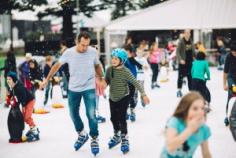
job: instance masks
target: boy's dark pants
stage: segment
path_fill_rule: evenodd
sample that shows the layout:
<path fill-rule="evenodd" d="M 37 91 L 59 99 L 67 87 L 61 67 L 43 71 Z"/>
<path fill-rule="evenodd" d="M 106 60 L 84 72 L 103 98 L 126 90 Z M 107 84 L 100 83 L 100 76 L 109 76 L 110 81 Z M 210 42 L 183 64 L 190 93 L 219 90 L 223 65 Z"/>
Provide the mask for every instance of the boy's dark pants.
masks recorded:
<path fill-rule="evenodd" d="M 114 132 L 116 133 L 120 131 L 121 131 L 121 134 L 127 134 L 127 129 L 126 114 L 129 103 L 129 96 L 126 96 L 119 101 L 115 102 L 110 99 L 109 98 L 110 105 L 110 109 L 111 117 L 110 119 L 113 125 Z"/>

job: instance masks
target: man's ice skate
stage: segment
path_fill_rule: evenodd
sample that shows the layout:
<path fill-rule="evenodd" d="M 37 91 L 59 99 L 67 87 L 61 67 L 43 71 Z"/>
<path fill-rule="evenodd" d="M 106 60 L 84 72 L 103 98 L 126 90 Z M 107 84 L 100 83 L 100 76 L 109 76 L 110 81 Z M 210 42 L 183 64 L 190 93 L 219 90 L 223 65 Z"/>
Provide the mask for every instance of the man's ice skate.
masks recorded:
<path fill-rule="evenodd" d="M 109 148 L 110 149 L 114 147 L 121 142 L 121 137 L 119 133 L 115 133 L 114 135 L 110 140 L 108 144 Z"/>
<path fill-rule="evenodd" d="M 128 153 L 129 151 L 129 145 L 128 136 L 124 134 L 122 134 L 121 139 L 122 140 L 121 145 L 121 150 L 123 153 L 124 154 Z"/>
<path fill-rule="evenodd" d="M 99 149 L 98 140 L 95 136 L 93 139 L 92 137 L 91 144 L 91 151 L 94 156 L 95 156 L 99 153 Z"/>
<path fill-rule="evenodd" d="M 89 137 L 88 138 L 88 134 L 82 131 L 83 132 L 80 132 L 77 140 L 74 145 L 75 150 L 77 151 L 78 150 L 85 144 Z"/>
<path fill-rule="evenodd" d="M 36 141 L 40 139 L 39 134 L 40 133 L 38 128 L 36 127 L 32 128 L 26 133 L 26 135 L 27 139 L 25 139 L 29 142 L 31 142 Z"/>
<path fill-rule="evenodd" d="M 98 123 L 102 123 L 106 122 L 106 118 L 101 116 L 102 115 L 97 115 L 96 120 L 97 118 Z"/>

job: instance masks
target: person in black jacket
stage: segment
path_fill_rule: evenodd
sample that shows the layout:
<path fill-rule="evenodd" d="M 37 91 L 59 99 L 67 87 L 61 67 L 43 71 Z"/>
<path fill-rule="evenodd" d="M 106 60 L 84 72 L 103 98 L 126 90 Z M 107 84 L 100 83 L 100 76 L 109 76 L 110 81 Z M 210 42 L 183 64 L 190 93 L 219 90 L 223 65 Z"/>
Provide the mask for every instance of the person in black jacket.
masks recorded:
<path fill-rule="evenodd" d="M 32 59 L 32 60 L 29 61 L 29 65 L 30 69 L 29 74 L 29 78 L 32 84 L 32 86 L 31 91 L 33 95 L 35 94 L 35 90 L 39 88 L 39 84 L 42 80 L 43 82 L 43 73 L 41 68 L 38 64 L 37 61 Z"/>
<path fill-rule="evenodd" d="M 26 134 L 27 140 L 28 141 L 34 141 L 39 140 L 39 131 L 35 124 L 33 119 L 32 117 L 33 109 L 35 104 L 35 100 L 33 95 L 24 87 L 22 83 L 18 82 L 18 79 L 16 73 L 10 71 L 7 75 L 7 82 L 10 89 L 9 94 L 7 98 L 14 98 L 13 103 L 11 103 L 11 106 L 17 106 L 21 105 L 22 107 L 22 111 L 25 123 L 29 125 L 30 129 Z"/>
<path fill-rule="evenodd" d="M 236 87 L 236 41 L 233 41 L 230 46 L 231 52 L 227 54 L 225 62 L 224 70 L 223 75 L 223 87 L 225 91 L 228 91 L 228 96 L 226 104 L 226 113 L 228 116 L 228 106 L 231 98 L 235 96 L 236 96 L 236 92 L 234 87 Z M 229 123 L 228 117 L 226 116 L 225 120 L 224 120 L 226 125 L 230 124 Z"/>

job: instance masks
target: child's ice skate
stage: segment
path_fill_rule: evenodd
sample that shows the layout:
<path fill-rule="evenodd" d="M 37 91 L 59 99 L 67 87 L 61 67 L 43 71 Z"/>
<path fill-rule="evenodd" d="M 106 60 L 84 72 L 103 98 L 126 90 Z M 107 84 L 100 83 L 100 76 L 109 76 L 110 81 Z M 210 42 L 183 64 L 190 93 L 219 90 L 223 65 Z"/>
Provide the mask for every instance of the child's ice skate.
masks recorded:
<path fill-rule="evenodd" d="M 124 154 L 128 153 L 129 151 L 129 145 L 128 136 L 124 134 L 122 134 L 121 139 L 122 139 L 121 146 L 121 150 L 123 153 Z"/>
<path fill-rule="evenodd" d="M 40 139 L 39 134 L 40 133 L 38 128 L 36 127 L 32 128 L 26 133 L 26 135 L 27 139 L 25 139 L 29 142 L 31 142 L 36 141 Z"/>
<path fill-rule="evenodd" d="M 115 133 L 114 135 L 110 140 L 108 144 L 109 148 L 110 149 L 114 147 L 120 143 L 121 141 L 121 137 L 119 133 Z"/>

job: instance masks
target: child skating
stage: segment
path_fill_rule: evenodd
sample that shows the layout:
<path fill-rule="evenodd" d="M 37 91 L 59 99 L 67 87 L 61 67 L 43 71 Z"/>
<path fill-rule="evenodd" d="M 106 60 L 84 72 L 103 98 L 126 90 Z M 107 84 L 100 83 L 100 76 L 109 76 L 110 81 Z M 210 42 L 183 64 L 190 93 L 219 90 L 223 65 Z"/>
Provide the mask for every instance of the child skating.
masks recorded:
<path fill-rule="evenodd" d="M 198 146 L 201 145 L 202 154 L 203 158 L 212 158 L 210 153 L 208 144 L 208 140 L 211 135 L 210 128 L 206 125 L 205 120 L 206 120 L 205 115 L 206 117 L 205 108 L 205 101 L 203 97 L 197 92 L 190 92 L 181 99 L 172 117 L 168 121 L 166 127 L 165 135 L 166 139 L 166 143 L 162 151 L 160 158 L 192 158 Z"/>
<path fill-rule="evenodd" d="M 121 49 L 117 48 L 119 49 L 114 49 L 112 52 L 112 66 L 107 69 L 105 78 L 106 82 L 110 87 L 110 94 L 109 98 L 110 106 L 111 120 L 113 127 L 114 132 L 114 136 L 111 139 L 108 144 L 110 149 L 112 148 L 121 142 L 121 150 L 124 154 L 128 152 L 129 152 L 129 144 L 127 126 L 126 118 L 126 114 L 129 103 L 130 98 L 129 97 L 129 92 L 128 83 L 130 83 L 134 85 L 141 93 L 142 98 L 144 103 L 147 104 L 149 103 L 149 99 L 146 95 L 143 88 L 142 87 L 127 68 L 124 67 L 124 64 L 127 59 L 127 54 L 125 50 Z"/>
<path fill-rule="evenodd" d="M 206 85 L 206 81 L 209 80 L 210 80 L 210 73 L 208 63 L 209 62 L 205 60 L 205 54 L 202 52 L 198 52 L 196 56 L 196 60 L 193 62 L 191 71 L 192 79 L 192 90 L 198 91 L 204 98 L 208 105 L 210 104 L 211 98 L 209 90 Z"/>
<path fill-rule="evenodd" d="M 27 140 L 29 142 L 35 141 L 39 140 L 39 131 L 34 122 L 32 116 L 34 106 L 35 102 L 33 95 L 19 82 L 17 76 L 15 72 L 9 72 L 7 76 L 7 82 L 10 89 L 9 94 L 10 99 L 11 97 L 15 98 L 14 100 L 14 104 L 16 105 L 10 105 L 13 106 L 17 106 L 22 105 L 22 111 L 24 119 L 25 122 L 29 125 L 30 129 L 26 134 Z"/>

